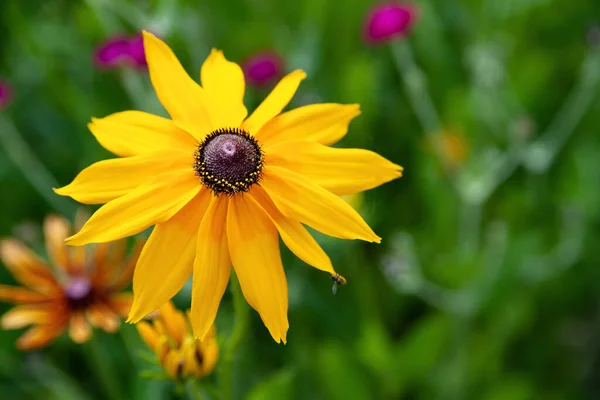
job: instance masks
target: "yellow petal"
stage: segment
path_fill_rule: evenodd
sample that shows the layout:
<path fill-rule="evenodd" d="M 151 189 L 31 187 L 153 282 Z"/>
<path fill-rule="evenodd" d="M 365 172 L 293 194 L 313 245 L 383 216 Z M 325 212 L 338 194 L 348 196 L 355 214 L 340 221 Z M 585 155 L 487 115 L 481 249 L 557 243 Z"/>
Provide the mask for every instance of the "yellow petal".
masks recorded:
<path fill-rule="evenodd" d="M 140 336 L 151 350 L 154 351 L 159 341 L 159 336 L 152 326 L 152 325 L 145 321 L 142 321 L 138 323 L 137 322 L 136 327 Z"/>
<path fill-rule="evenodd" d="M 30 329 L 17 340 L 16 347 L 20 350 L 32 350 L 41 348 L 46 346 L 63 332 L 65 328 L 65 326 L 61 324 L 49 325 L 35 326 Z"/>
<path fill-rule="evenodd" d="M 307 76 L 302 70 L 297 70 L 284 77 L 267 97 L 250 116 L 242 123 L 242 128 L 253 134 L 255 134 L 270 120 L 279 114 L 288 104 L 291 100 L 301 82 Z"/>
<path fill-rule="evenodd" d="M 201 186 L 189 167 L 189 170 L 177 170 L 164 173 L 145 183 L 129 193 L 108 203 L 95 212 L 79 232 L 75 235 L 67 239 L 67 244 L 78 246 L 93 243 L 101 243 L 123 238 L 140 232 L 152 225 L 162 223 L 168 220 L 175 214 L 199 192 Z"/>
<path fill-rule="evenodd" d="M 227 235 L 231 259 L 245 298 L 252 307 L 259 312 L 262 320 L 276 342 L 286 342 L 286 336 L 289 326 L 287 318 L 288 300 L 288 287 L 280 256 L 279 241 L 276 228 L 255 200 L 248 196 L 234 196 L 229 199 L 229 205 L 227 219 Z"/>
<path fill-rule="evenodd" d="M 104 160 L 93 164 L 79 173 L 72 183 L 61 188 L 54 190 L 57 194 L 70 197 L 81 203 L 88 204 L 103 204 L 127 194 L 145 182 L 165 171 L 172 169 L 184 169 L 191 166 L 193 162 L 193 154 L 181 151 L 163 151 L 158 153 L 115 159 Z"/>
<path fill-rule="evenodd" d="M 67 270 L 69 263 L 68 252 L 65 244 L 65 240 L 70 234 L 71 228 L 69 222 L 62 217 L 57 215 L 49 215 L 44 220 L 44 233 L 47 252 L 54 266 L 63 271 Z"/>
<path fill-rule="evenodd" d="M 201 221 L 210 201 L 211 195 L 209 189 L 203 188 L 200 193 L 167 222 L 157 225 L 145 245 L 134 272 L 133 282 L 134 300 L 128 322 L 136 322 L 162 306 L 179 291 L 191 274 L 196 250 L 197 233 Z"/>
<path fill-rule="evenodd" d="M 52 310 L 48 305 L 23 305 L 21 306 L 15 307 L 4 314 L 0 321 L 1 328 L 6 330 L 13 329 L 17 329 L 34 324 L 47 324 L 51 322 Z"/>
<path fill-rule="evenodd" d="M 97 140 L 104 148 L 117 155 L 123 157 L 145 154 L 149 154 L 167 150 L 175 150 L 192 151 L 198 141 L 189 134 L 176 126 L 172 120 L 139 111 L 125 111 L 112 114 L 103 118 L 93 118 L 88 127 Z"/>
<path fill-rule="evenodd" d="M 230 277 L 231 265 L 226 234 L 226 220 L 228 199 L 225 195 L 213 198 L 200 226 L 197 237 L 196 256 L 194 262 L 193 285 L 191 308 L 191 320 L 194 332 L 194 336 L 202 340 L 211 327 L 215 319 L 220 302 Z"/>
<path fill-rule="evenodd" d="M 51 293 L 56 291 L 57 283 L 48 265 L 30 250 L 22 243 L 16 240 L 10 239 L 0 240 L 0 258 L 16 280 L 20 283 L 42 293 Z"/>
<path fill-rule="evenodd" d="M 244 75 L 242 70 L 236 63 L 226 60 L 221 50 L 213 49 L 201 68 L 201 81 L 205 92 L 210 101 L 209 105 L 211 112 L 211 117 L 215 128 L 234 127 L 239 127 L 241 123 L 247 115 L 247 110 L 243 103 L 244 98 L 245 86 Z"/>
<path fill-rule="evenodd" d="M 285 168 L 301 175 L 311 182 L 319 185 L 331 192 L 339 196 L 352 194 L 371 189 L 401 176 L 403 168 L 389 161 L 376 153 L 361 149 L 349 149 L 331 148 L 315 142 L 301 141 L 289 141 L 274 145 L 268 149 L 266 163 L 270 165 Z"/>
<path fill-rule="evenodd" d="M 91 337 L 92 333 L 91 327 L 86 320 L 84 314 L 81 312 L 75 312 L 71 314 L 69 325 L 69 335 L 75 343 L 82 343 L 87 341 Z"/>
<path fill-rule="evenodd" d="M 36 303 L 46 301 L 47 297 L 43 295 L 24 288 L 5 285 L 0 284 L 0 300 L 5 302 L 18 303 Z"/>
<path fill-rule="evenodd" d="M 118 293 L 110 296 L 108 304 L 114 312 L 123 317 L 127 316 L 130 312 L 133 300 L 133 296 L 129 293 Z"/>
<path fill-rule="evenodd" d="M 266 123 L 256 136 L 263 143 L 266 149 L 273 144 L 294 140 L 303 140 L 312 141 L 328 145 L 335 143 L 346 135 L 350 121 L 360 113 L 360 106 L 356 104 L 347 105 L 331 103 L 309 105 L 297 108 L 281 114 Z"/>
<path fill-rule="evenodd" d="M 330 273 L 335 274 L 333 267 L 329 258 L 319 245 L 306 229 L 298 221 L 285 217 L 277 208 L 263 188 L 255 185 L 249 194 L 259 203 L 262 208 L 269 216 L 276 227 L 283 241 L 290 250 L 299 258 L 308 264 L 316 268 Z"/>
<path fill-rule="evenodd" d="M 111 308 L 104 304 L 98 302 L 90 306 L 86 311 L 86 316 L 90 323 L 95 326 L 102 329 L 107 332 L 116 332 L 120 325 L 120 320 L 118 316 Z"/>
<path fill-rule="evenodd" d="M 184 337 L 188 332 L 188 328 L 184 313 L 176 309 L 171 301 L 167 301 L 164 305 L 160 307 L 159 314 L 165 328 L 171 338 L 175 340 L 177 347 L 181 345 Z"/>
<path fill-rule="evenodd" d="M 379 243 L 381 239 L 376 235 L 357 212 L 342 199 L 321 187 L 310 182 L 300 175 L 289 170 L 274 166 L 270 166 L 264 169 L 264 178 L 261 182 L 261 186 L 265 189 L 279 210 L 286 216 L 297 220 L 327 235 L 344 239 L 358 239 Z"/>
<path fill-rule="evenodd" d="M 211 373 L 215 367 L 219 357 L 219 347 L 218 347 L 216 331 L 215 327 L 213 326 L 202 341 L 196 341 L 197 353 L 201 354 L 202 362 L 200 366 L 202 376 L 207 375 Z"/>
<path fill-rule="evenodd" d="M 171 49 L 162 41 L 150 33 L 143 31 L 144 46 L 150 77 L 159 100 L 177 124 L 196 138 L 200 140 L 214 129 L 207 105 L 209 100 L 201 87 L 188 75 Z"/>

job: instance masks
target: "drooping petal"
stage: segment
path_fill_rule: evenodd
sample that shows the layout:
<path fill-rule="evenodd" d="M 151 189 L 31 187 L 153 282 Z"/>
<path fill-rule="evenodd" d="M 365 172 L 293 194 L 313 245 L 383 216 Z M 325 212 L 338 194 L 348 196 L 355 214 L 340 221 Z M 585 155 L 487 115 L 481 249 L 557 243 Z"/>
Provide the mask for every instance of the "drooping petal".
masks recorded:
<path fill-rule="evenodd" d="M 328 147 L 315 142 L 301 141 L 288 141 L 271 146 L 267 153 L 267 164 L 274 166 L 285 168 L 301 175 L 308 180 L 339 196 L 352 194 L 368 190 L 400 177 L 402 173 L 402 167 L 394 164 L 376 153 L 361 149 L 345 149 Z"/>
<path fill-rule="evenodd" d="M 24 288 L 20 287 L 16 287 L 5 285 L 0 285 L 0 301 L 6 302 L 17 303 L 35 303 L 42 302 L 48 299 L 46 296 Z"/>
<path fill-rule="evenodd" d="M 108 306 L 100 302 L 96 302 L 96 303 L 90 306 L 86 311 L 86 316 L 90 324 L 102 329 L 107 332 L 115 332 L 119 329 L 120 321 L 118 315 Z"/>
<path fill-rule="evenodd" d="M 16 343 L 16 347 L 20 350 L 24 351 L 38 349 L 46 346 L 65 331 L 66 326 L 62 324 L 53 324 L 51 325 L 47 325 L 35 326 L 31 328 L 21 336 L 19 338 Z"/>
<path fill-rule="evenodd" d="M 123 157 L 145 154 L 150 154 L 166 150 L 185 150 L 193 149 L 197 141 L 194 137 L 178 127 L 172 120 L 143 112 L 139 111 L 125 111 L 112 114 L 103 118 L 93 118 L 88 127 L 99 143 L 105 148 L 116 155 Z"/>
<path fill-rule="evenodd" d="M 133 300 L 133 296 L 129 293 L 117 293 L 109 297 L 108 304 L 109 306 L 114 312 L 123 317 L 125 317 L 129 314 Z"/>
<path fill-rule="evenodd" d="M 166 171 L 173 169 L 184 169 L 192 164 L 193 160 L 192 153 L 177 151 L 162 151 L 158 153 L 99 161 L 84 169 L 70 184 L 55 190 L 57 194 L 70 197 L 81 203 L 88 204 L 103 204 L 127 194 L 147 181 Z"/>
<path fill-rule="evenodd" d="M 51 215 L 45 218 L 43 226 L 47 252 L 54 266 L 60 270 L 65 271 L 67 270 L 69 262 L 68 253 L 65 243 L 65 239 L 70 235 L 71 229 L 69 222 L 62 217 L 57 215 Z"/>
<path fill-rule="evenodd" d="M 152 225 L 162 223 L 168 220 L 175 214 L 199 192 L 201 186 L 190 170 L 176 170 L 162 174 L 140 186 L 126 195 L 118 198 L 108 203 L 95 212 L 79 232 L 75 235 L 67 239 L 67 244 L 78 246 L 93 243 L 101 243 L 119 239 L 136 234 Z"/>
<path fill-rule="evenodd" d="M 284 216 L 277 208 L 264 189 L 259 186 L 254 186 L 249 195 L 252 196 L 267 214 L 275 225 L 283 241 L 290 250 L 299 258 L 308 264 L 318 269 L 334 274 L 335 272 L 328 256 L 302 224 L 295 220 Z"/>
<path fill-rule="evenodd" d="M 0 258 L 16 280 L 20 283 L 33 289 L 41 293 L 51 293 L 56 290 L 57 284 L 49 266 L 22 243 L 16 240 L 10 239 L 0 240 Z"/>
<path fill-rule="evenodd" d="M 205 92 L 210 101 L 208 105 L 211 111 L 211 117 L 215 128 L 234 127 L 238 127 L 247 115 L 247 110 L 243 103 L 245 90 L 245 84 L 243 71 L 236 63 L 226 60 L 221 50 L 213 49 L 201 68 L 201 81 Z"/>
<path fill-rule="evenodd" d="M 231 265 L 226 234 L 226 220 L 228 200 L 224 195 L 213 198 L 200 226 L 197 237 L 196 256 L 194 261 L 193 286 L 191 309 L 191 321 L 194 332 L 194 336 L 203 340 L 215 320 L 220 302 L 230 277 Z"/>
<path fill-rule="evenodd" d="M 345 136 L 352 119 L 360 114 L 360 107 L 357 103 L 348 105 L 331 103 L 314 104 L 296 108 L 281 114 L 277 116 L 265 124 L 256 136 L 263 143 L 265 148 L 277 143 L 294 140 L 306 140 L 328 145 L 335 143 Z"/>
<path fill-rule="evenodd" d="M 151 324 L 145 321 L 142 321 L 138 323 L 137 322 L 136 327 L 141 337 L 150 349 L 155 350 L 157 345 L 159 341 L 159 335 L 154 329 Z"/>
<path fill-rule="evenodd" d="M 180 311 L 176 309 L 172 302 L 168 301 L 159 308 L 159 316 L 163 323 L 163 325 L 171 338 L 176 342 L 177 346 L 181 345 L 184 335 L 187 333 L 188 329 L 184 314 Z"/>
<path fill-rule="evenodd" d="M 188 75 L 171 49 L 162 41 L 150 33 L 143 31 L 144 44 L 150 77 L 159 100 L 177 124 L 196 138 L 200 140 L 213 130 L 212 116 L 209 114 L 207 105 L 210 100 L 200 86 Z"/>
<path fill-rule="evenodd" d="M 267 97 L 249 117 L 242 123 L 242 128 L 255 135 L 261 129 L 263 125 L 276 116 L 286 107 L 291 100 L 301 82 L 307 76 L 302 70 L 297 70 L 284 77 Z"/>
<path fill-rule="evenodd" d="M 134 302 L 127 322 L 136 322 L 162 306 L 179 291 L 191 274 L 196 250 L 197 233 L 201 221 L 210 201 L 211 195 L 209 189 L 203 188 L 200 193 L 167 222 L 157 225 L 150 236 L 143 249 L 134 272 L 133 280 Z"/>
<path fill-rule="evenodd" d="M 268 166 L 264 171 L 264 178 L 261 182 L 261 186 L 265 189 L 279 210 L 286 216 L 297 220 L 327 235 L 344 239 L 358 239 L 379 243 L 380 239 L 371 229 L 357 212 L 342 199 L 321 187 L 310 182 L 300 175 L 286 169 L 275 166 Z"/>
<path fill-rule="evenodd" d="M 82 343 L 86 341 L 90 338 L 92 334 L 92 330 L 85 317 L 83 312 L 73 312 L 70 317 L 69 326 L 69 335 L 75 343 Z"/>
<path fill-rule="evenodd" d="M 48 324 L 51 320 L 53 314 L 51 308 L 47 305 L 22 305 L 13 308 L 4 314 L 0 320 L 0 324 L 2 328 L 7 330 L 12 329 L 17 329 L 22 328 L 28 325 L 37 324 Z"/>
<path fill-rule="evenodd" d="M 234 196 L 229 199 L 227 219 L 227 235 L 231 259 L 243 293 L 248 302 L 260 315 L 263 322 L 276 342 L 286 342 L 286 334 L 289 326 L 287 317 L 288 301 L 288 290 L 287 283 L 281 260 L 277 230 L 267 215 L 261 208 L 256 201 L 249 196 Z"/>

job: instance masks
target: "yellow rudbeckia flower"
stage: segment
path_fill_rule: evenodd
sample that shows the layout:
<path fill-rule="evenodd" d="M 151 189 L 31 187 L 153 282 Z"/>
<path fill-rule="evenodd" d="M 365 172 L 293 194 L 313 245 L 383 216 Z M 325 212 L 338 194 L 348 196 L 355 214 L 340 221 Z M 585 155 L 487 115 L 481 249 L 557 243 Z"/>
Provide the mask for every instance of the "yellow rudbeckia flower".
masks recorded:
<path fill-rule="evenodd" d="M 93 120 L 89 127 L 101 145 L 122 158 L 98 162 L 82 171 L 72 183 L 55 191 L 83 203 L 94 204 L 105 203 L 67 243 L 74 245 L 109 241 L 136 234 L 151 226 L 155 227 L 140 256 L 133 278 L 134 301 L 128 321 L 136 322 L 165 303 L 178 292 L 193 271 L 191 317 L 195 335 L 202 339 L 212 326 L 233 265 L 246 300 L 259 314 L 275 341 L 286 341 L 288 297 L 287 283 L 280 257 L 278 234 L 293 253 L 308 264 L 331 274 L 336 274 L 328 257 L 302 224 L 334 237 L 379 242 L 379 238 L 352 207 L 339 197 L 367 190 L 401 176 L 401 167 L 370 151 L 327 147 L 344 137 L 351 119 L 359 114 L 359 105 L 315 104 L 282 113 L 306 74 L 298 69 L 284 77 L 256 110 L 248 117 L 243 101 L 245 86 L 243 72 L 238 65 L 225 59 L 221 51 L 213 50 L 201 68 L 202 87 L 191 79 L 168 46 L 150 33 L 144 32 L 144 43 L 151 81 L 160 100 L 173 119 L 167 119 L 137 111 L 128 111 Z"/>
<path fill-rule="evenodd" d="M 190 329 L 189 318 L 182 312 L 176 309 L 169 300 L 157 312 L 156 318 L 151 323 L 144 321 L 139 322 L 136 326 L 140 335 L 151 350 L 155 353 L 157 360 L 171 379 L 178 380 L 186 378 L 201 378 L 211 373 L 216 365 L 219 353 L 215 328 L 211 327 L 203 341 L 195 340 Z"/>

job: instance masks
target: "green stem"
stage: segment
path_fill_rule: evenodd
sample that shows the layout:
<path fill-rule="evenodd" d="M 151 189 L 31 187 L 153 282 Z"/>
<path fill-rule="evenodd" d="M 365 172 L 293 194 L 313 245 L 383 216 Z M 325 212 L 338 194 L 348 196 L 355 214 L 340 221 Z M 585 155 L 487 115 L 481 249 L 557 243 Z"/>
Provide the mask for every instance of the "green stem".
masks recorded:
<path fill-rule="evenodd" d="M 186 382 L 186 392 L 191 400 L 202 400 L 205 398 L 204 397 L 200 388 L 198 384 L 197 380 L 191 380 L 191 379 Z"/>
<path fill-rule="evenodd" d="M 68 201 L 57 195 L 52 192 L 51 188 L 59 186 L 57 181 L 48 170 L 45 166 L 36 156 L 15 126 L 12 120 L 8 117 L 0 113 L 0 143 L 6 155 L 21 171 L 26 178 L 44 199 L 58 212 L 64 215 L 71 215 L 74 209 L 69 205 Z"/>
<path fill-rule="evenodd" d="M 235 357 L 238 349 L 248 328 L 249 322 L 249 307 L 243 295 L 240 285 L 236 276 L 232 274 L 230 286 L 232 292 L 235 318 L 233 330 L 224 348 L 219 377 L 220 377 L 220 385 L 222 400 L 233 400 L 233 375 L 235 363 Z"/>
<path fill-rule="evenodd" d="M 101 347 L 96 335 L 93 335 L 83 346 L 85 355 L 88 359 L 89 366 L 93 369 L 104 389 L 107 399 L 112 400 L 120 400 L 126 398 L 123 394 L 123 390 L 120 382 L 114 371 L 114 367 L 110 365 L 110 362 L 107 358 L 107 354 Z"/>

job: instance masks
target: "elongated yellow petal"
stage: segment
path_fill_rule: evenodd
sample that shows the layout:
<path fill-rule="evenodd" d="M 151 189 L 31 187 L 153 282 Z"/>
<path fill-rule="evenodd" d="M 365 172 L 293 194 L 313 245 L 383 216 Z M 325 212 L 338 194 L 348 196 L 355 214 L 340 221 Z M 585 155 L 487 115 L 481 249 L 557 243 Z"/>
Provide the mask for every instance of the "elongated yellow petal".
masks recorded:
<path fill-rule="evenodd" d="M 22 303 L 38 303 L 46 301 L 48 297 L 39 293 L 37 293 L 31 290 L 21 287 L 4 285 L 0 284 L 0 301 L 13 303 L 17 304 Z"/>
<path fill-rule="evenodd" d="M 112 114 L 103 118 L 93 118 L 88 127 L 97 140 L 104 148 L 121 157 L 152 153 L 170 149 L 187 151 L 193 149 L 197 140 L 189 134 L 177 127 L 175 123 L 171 120 L 139 111 L 125 111 Z"/>
<path fill-rule="evenodd" d="M 83 343 L 87 341 L 92 335 L 92 331 L 91 327 L 85 318 L 83 312 L 73 312 L 70 317 L 69 326 L 69 335 L 75 343 Z"/>
<path fill-rule="evenodd" d="M 200 140 L 214 129 L 211 116 L 208 111 L 207 104 L 209 100 L 202 89 L 187 73 L 171 49 L 162 41 L 150 33 L 143 31 L 144 46 L 150 77 L 159 100 L 177 124 L 196 138 Z"/>
<path fill-rule="evenodd" d="M 54 266 L 60 270 L 67 271 L 69 263 L 69 259 L 67 249 L 65 244 L 65 240 L 71 233 L 71 227 L 68 221 L 62 217 L 57 215 L 49 215 L 44 220 L 44 224 L 43 226 L 47 252 Z"/>
<path fill-rule="evenodd" d="M 63 333 L 66 327 L 64 324 L 56 324 L 36 326 L 31 328 L 17 340 L 16 347 L 20 350 L 32 350 L 41 348 L 47 346 L 50 342 Z"/>
<path fill-rule="evenodd" d="M 174 215 L 198 193 L 201 187 L 191 168 L 184 170 L 176 170 L 162 174 L 140 186 L 126 195 L 118 198 L 101 207 L 87 222 L 77 234 L 67 239 L 67 244 L 78 246 L 91 243 L 101 243 L 119 239 L 136 234 L 152 225 L 162 223 L 170 219 Z"/>
<path fill-rule="evenodd" d="M 213 198 L 198 231 L 196 257 L 194 262 L 193 285 L 191 308 L 191 321 L 195 337 L 203 340 L 215 320 L 220 302 L 228 283 L 231 269 L 231 263 L 226 234 L 226 222 L 228 198 L 223 196 Z"/>
<path fill-rule="evenodd" d="M 83 204 L 103 204 L 127 194 L 145 182 L 170 169 L 183 169 L 190 166 L 193 161 L 192 153 L 177 151 L 165 151 L 158 153 L 115 159 L 104 160 L 93 164 L 79 173 L 72 183 L 61 188 L 54 190 L 57 194 L 70 197 Z"/>
<path fill-rule="evenodd" d="M 136 327 L 141 337 L 150 349 L 154 351 L 159 341 L 159 336 L 152 326 L 152 325 L 145 321 L 142 321 L 138 323 L 137 322 Z"/>
<path fill-rule="evenodd" d="M 7 330 L 12 329 L 17 329 L 34 324 L 47 324 L 51 323 L 52 309 L 49 305 L 22 305 L 13 308 L 4 314 L 0 320 L 0 324 L 2 328 Z"/>
<path fill-rule="evenodd" d="M 129 315 L 128 322 L 136 322 L 162 306 L 179 291 L 191 274 L 196 250 L 197 233 L 201 221 L 210 201 L 211 192 L 203 187 L 199 194 L 168 221 L 156 226 L 145 245 L 135 269 L 133 279 L 134 301 Z"/>
<path fill-rule="evenodd" d="M 291 100 L 301 82 L 307 76 L 302 70 L 297 70 L 284 77 L 267 97 L 250 116 L 242 123 L 242 128 L 255 135 L 261 129 L 263 125 L 276 116 L 286 107 Z"/>
<path fill-rule="evenodd" d="M 297 108 L 281 114 L 266 123 L 256 135 L 266 148 L 274 144 L 292 140 L 307 140 L 327 145 L 335 143 L 345 136 L 351 120 L 360 114 L 360 106 L 356 104 L 347 105 L 331 103 L 309 105 Z"/>
<path fill-rule="evenodd" d="M 13 239 L 0 240 L 0 258 L 5 265 L 10 271 L 15 279 L 22 284 L 40 293 L 49 293 L 56 292 L 57 284 L 49 266 L 40 258 L 21 242 Z"/>
<path fill-rule="evenodd" d="M 233 127 L 239 127 L 241 123 L 247 115 L 247 110 L 243 103 L 245 90 L 245 84 L 243 71 L 236 63 L 226 60 L 221 50 L 213 49 L 201 68 L 201 81 L 206 94 L 210 101 L 209 105 L 211 112 L 212 122 L 216 128 Z"/>
<path fill-rule="evenodd" d="M 358 239 L 379 243 L 381 239 L 376 235 L 357 212 L 342 199 L 321 187 L 310 182 L 300 175 L 286 169 L 274 166 L 268 166 L 264 171 L 264 178 L 261 182 L 261 186 L 265 189 L 279 210 L 286 216 L 298 220 L 327 235 L 344 239 Z"/>
<path fill-rule="evenodd" d="M 249 194 L 259 203 L 262 208 L 269 216 L 277 228 L 283 241 L 290 250 L 299 258 L 308 264 L 316 268 L 330 273 L 335 274 L 333 267 L 329 258 L 319 245 L 302 224 L 295 220 L 284 216 L 277 208 L 264 189 L 259 186 L 254 186 Z"/>
<path fill-rule="evenodd" d="M 181 345 L 184 337 L 188 332 L 188 326 L 183 312 L 177 310 L 171 301 L 168 301 L 159 308 L 159 316 L 168 334 L 175 342 L 177 346 Z"/>
<path fill-rule="evenodd" d="M 281 261 L 277 231 L 267 214 L 263 211 L 256 201 L 249 196 L 234 196 L 229 199 L 229 206 L 227 218 L 227 235 L 232 262 L 244 295 L 249 304 L 258 311 L 264 324 L 268 329 L 275 341 L 285 343 L 287 331 L 289 326 L 287 318 L 288 300 L 288 289 L 285 275 Z"/>
<path fill-rule="evenodd" d="M 301 141 L 289 141 L 276 144 L 269 148 L 267 155 L 267 164 L 284 168 L 296 172 L 312 182 L 319 185 L 335 194 L 342 196 L 356 193 L 371 189 L 394 179 L 399 178 L 402 174 L 402 167 L 394 164 L 376 153 L 361 149 L 349 149 L 331 148 L 315 142 Z"/>

